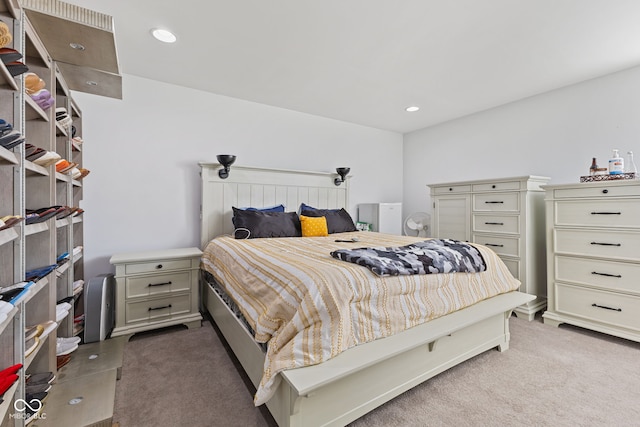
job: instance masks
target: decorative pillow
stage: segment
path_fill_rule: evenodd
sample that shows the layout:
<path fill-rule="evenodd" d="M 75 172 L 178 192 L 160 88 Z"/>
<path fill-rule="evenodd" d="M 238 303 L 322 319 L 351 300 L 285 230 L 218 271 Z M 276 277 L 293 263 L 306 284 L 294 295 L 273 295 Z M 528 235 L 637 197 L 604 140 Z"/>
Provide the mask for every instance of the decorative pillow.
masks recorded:
<path fill-rule="evenodd" d="M 323 216 L 326 217 L 327 225 L 329 234 L 354 231 L 357 231 L 352 218 L 345 209 L 317 209 L 311 208 L 307 205 L 301 204 L 301 209 L 304 205 L 305 209 L 301 210 L 301 215 L 312 217 L 319 217 Z"/>
<path fill-rule="evenodd" d="M 283 204 L 279 204 L 274 206 L 261 208 L 250 207 L 242 208 L 238 208 L 240 209 L 248 211 L 272 212 L 285 212 L 285 207 Z"/>
<path fill-rule="evenodd" d="M 317 217 L 310 217 L 301 215 L 300 217 L 302 236 L 305 237 L 314 237 L 327 236 L 328 234 L 327 222 L 325 216 Z"/>
<path fill-rule="evenodd" d="M 248 210 L 244 210 L 233 207 L 233 223 L 235 227 L 234 236 L 237 239 L 279 237 L 301 237 L 301 225 L 298 216 L 295 212 L 265 212 Z"/>

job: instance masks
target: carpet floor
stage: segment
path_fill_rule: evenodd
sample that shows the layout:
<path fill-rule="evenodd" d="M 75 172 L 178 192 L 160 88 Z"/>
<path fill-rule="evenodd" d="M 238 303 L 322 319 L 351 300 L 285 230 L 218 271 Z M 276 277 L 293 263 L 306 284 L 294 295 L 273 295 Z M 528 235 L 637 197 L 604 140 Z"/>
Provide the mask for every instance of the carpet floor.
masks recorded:
<path fill-rule="evenodd" d="M 394 399 L 352 423 L 351 427 L 426 426 L 640 426 L 640 344 L 567 325 L 556 328 L 543 324 L 539 317 L 530 322 L 512 316 L 510 349 L 503 353 L 490 350 L 437 376 Z M 273 426 L 274 422 L 264 408 L 254 408 L 252 386 L 213 326 L 205 320 L 201 329 L 172 328 L 135 335 L 125 346 L 122 377 L 117 383 L 114 418 L 123 427 L 158 426 Z"/>

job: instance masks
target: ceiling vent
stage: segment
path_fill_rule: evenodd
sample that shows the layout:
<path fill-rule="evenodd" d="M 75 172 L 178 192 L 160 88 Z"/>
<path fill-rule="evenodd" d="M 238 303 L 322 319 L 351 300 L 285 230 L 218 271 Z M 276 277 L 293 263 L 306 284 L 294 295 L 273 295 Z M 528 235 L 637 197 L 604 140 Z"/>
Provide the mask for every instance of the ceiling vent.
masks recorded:
<path fill-rule="evenodd" d="M 20 2 L 28 18 L 48 52 L 56 62 L 70 89 L 93 94 L 122 99 L 122 84 L 117 55 L 113 20 L 111 16 L 56 0 L 21 0 Z"/>

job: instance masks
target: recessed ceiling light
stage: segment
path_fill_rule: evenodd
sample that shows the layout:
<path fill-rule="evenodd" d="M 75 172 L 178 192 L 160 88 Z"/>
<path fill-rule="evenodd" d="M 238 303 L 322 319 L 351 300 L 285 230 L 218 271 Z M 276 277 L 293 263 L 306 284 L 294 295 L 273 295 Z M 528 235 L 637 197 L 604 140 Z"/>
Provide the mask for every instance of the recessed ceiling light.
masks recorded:
<path fill-rule="evenodd" d="M 177 39 L 175 35 L 171 32 L 167 30 L 163 29 L 153 29 L 152 28 L 151 33 L 157 40 L 167 43 L 174 43 Z"/>
<path fill-rule="evenodd" d="M 83 51 L 85 50 L 85 46 L 79 43 L 72 43 L 74 42 L 70 43 L 70 47 L 77 50 Z"/>
<path fill-rule="evenodd" d="M 408 112 L 415 112 L 419 110 L 421 108 L 417 106 L 410 106 L 404 109 Z"/>

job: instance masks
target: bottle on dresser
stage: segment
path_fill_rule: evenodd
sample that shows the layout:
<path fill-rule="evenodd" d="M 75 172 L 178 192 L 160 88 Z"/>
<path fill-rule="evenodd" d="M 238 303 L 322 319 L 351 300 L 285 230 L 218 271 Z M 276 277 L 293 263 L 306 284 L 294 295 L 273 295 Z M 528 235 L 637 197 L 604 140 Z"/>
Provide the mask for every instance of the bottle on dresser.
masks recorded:
<path fill-rule="evenodd" d="M 620 157 L 618 149 L 613 149 L 613 155 L 609 162 L 609 175 L 619 175 L 624 173 L 624 161 L 622 157 Z"/>
<path fill-rule="evenodd" d="M 625 173 L 630 173 L 634 174 L 633 177 L 635 179 L 640 179 L 638 175 L 638 171 L 633 157 L 633 152 L 628 150 L 627 155 L 628 155 L 627 160 L 625 163 Z"/>

